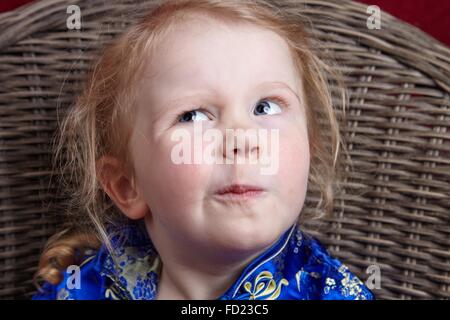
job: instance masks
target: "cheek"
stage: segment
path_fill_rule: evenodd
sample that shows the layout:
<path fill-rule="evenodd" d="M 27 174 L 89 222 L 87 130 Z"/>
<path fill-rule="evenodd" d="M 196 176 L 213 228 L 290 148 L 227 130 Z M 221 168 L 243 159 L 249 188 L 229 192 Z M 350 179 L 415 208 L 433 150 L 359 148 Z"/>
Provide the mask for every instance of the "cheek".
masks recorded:
<path fill-rule="evenodd" d="M 197 201 L 202 197 L 210 175 L 210 170 L 205 165 L 183 164 L 174 164 L 169 161 L 164 161 L 155 168 L 155 179 L 152 180 L 156 182 L 155 189 L 160 189 L 160 192 L 165 192 L 170 197 L 177 198 L 171 200 L 177 200 L 179 199 L 187 205 Z"/>
<path fill-rule="evenodd" d="M 141 151 L 142 155 L 137 162 L 136 166 L 141 188 L 150 207 L 154 214 L 158 214 L 167 218 L 172 218 L 183 217 L 187 218 L 189 212 L 195 212 L 196 205 L 202 198 L 211 173 L 211 167 L 206 165 L 186 164 L 176 164 L 171 159 L 171 154 L 174 143 L 171 140 L 151 145 L 152 152 Z"/>
<path fill-rule="evenodd" d="M 309 143 L 307 137 L 303 132 L 301 133 L 293 134 L 287 132 L 280 137 L 280 156 L 279 173 L 278 178 L 283 195 L 288 203 L 292 204 L 301 202 L 301 206 L 306 194 L 310 163 Z"/>

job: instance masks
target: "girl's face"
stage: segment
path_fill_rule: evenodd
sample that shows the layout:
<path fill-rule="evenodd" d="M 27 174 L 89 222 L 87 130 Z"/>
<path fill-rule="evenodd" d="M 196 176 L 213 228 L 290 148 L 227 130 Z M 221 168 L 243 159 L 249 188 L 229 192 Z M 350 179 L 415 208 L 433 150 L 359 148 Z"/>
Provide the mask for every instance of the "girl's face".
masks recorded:
<path fill-rule="evenodd" d="M 179 25 L 164 41 L 148 64 L 139 87 L 136 121 L 131 141 L 131 147 L 136 176 L 136 185 L 149 208 L 146 220 L 148 231 L 158 250 L 181 248 L 196 249 L 195 253 L 220 252 L 221 256 L 243 254 L 266 248 L 296 221 L 305 200 L 310 157 L 301 80 L 296 73 L 290 52 L 284 40 L 275 33 L 250 25 L 228 26 L 208 18 L 200 17 Z M 180 140 L 174 140 L 171 136 L 182 131 L 190 134 L 192 155 L 195 151 L 194 139 L 203 139 L 193 128 L 201 122 L 203 132 L 214 128 L 224 134 L 219 142 L 203 141 L 203 150 L 208 145 L 217 152 L 214 163 L 179 164 L 174 161 L 173 153 Z M 262 174 L 263 163 L 250 164 L 248 158 L 258 159 L 261 155 L 262 142 L 251 148 L 225 147 L 232 142 L 225 139 L 225 129 L 267 130 L 270 158 L 278 163 L 276 170 L 270 174 Z M 246 184 L 260 187 L 264 191 L 255 196 L 245 197 L 219 196 L 216 190 L 232 184 Z M 270 134 L 274 128 L 278 133 L 277 142 Z M 246 159 L 245 163 L 237 163 L 239 157 Z M 225 164 L 233 157 L 234 164 Z M 278 101 L 277 97 L 282 99 L 286 104 Z"/>

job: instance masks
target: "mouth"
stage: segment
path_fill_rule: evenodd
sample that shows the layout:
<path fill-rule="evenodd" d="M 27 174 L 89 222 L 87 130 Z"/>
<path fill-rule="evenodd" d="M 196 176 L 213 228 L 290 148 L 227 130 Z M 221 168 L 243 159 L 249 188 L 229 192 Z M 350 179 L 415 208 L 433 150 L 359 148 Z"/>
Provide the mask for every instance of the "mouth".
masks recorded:
<path fill-rule="evenodd" d="M 251 185 L 237 184 L 232 184 L 219 189 L 215 193 L 216 196 L 223 200 L 236 201 L 241 201 L 248 200 L 262 196 L 266 191 L 266 190 L 260 187 Z"/>

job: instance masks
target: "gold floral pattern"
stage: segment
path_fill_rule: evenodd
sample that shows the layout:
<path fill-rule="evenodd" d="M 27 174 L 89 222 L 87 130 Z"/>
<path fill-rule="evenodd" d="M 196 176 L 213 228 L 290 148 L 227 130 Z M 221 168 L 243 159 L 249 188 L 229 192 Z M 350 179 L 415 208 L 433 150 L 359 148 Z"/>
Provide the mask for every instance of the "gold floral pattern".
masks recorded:
<path fill-rule="evenodd" d="M 115 266 L 111 258 L 106 262 L 104 274 L 111 278 L 116 285 L 114 288 L 110 288 L 104 293 L 108 295 L 108 298 L 113 299 L 118 296 L 124 297 L 128 295 L 131 299 L 138 300 L 142 300 L 152 299 L 156 293 L 156 280 L 159 276 L 162 264 L 159 256 L 155 255 L 150 256 L 141 252 L 136 247 L 128 246 L 121 249 L 116 256 L 117 262 Z"/>
<path fill-rule="evenodd" d="M 277 284 L 273 277 L 272 273 L 269 271 L 263 271 L 255 278 L 253 286 L 248 280 L 244 285 L 245 290 L 250 294 L 250 300 L 262 299 L 265 300 L 274 300 L 278 298 L 281 292 L 282 285 L 287 285 L 290 283 L 283 277 Z"/>
<path fill-rule="evenodd" d="M 355 300 L 364 299 L 365 299 L 365 297 L 362 293 L 362 286 L 364 286 L 364 284 L 356 277 L 351 277 L 351 275 L 348 270 L 347 266 L 343 265 L 338 269 L 338 270 L 341 275 L 343 275 L 343 279 L 341 281 L 342 288 L 341 290 L 341 294 L 346 297 L 350 296 L 355 298 Z"/>
<path fill-rule="evenodd" d="M 346 299 L 361 300 L 367 300 L 367 293 L 364 289 L 365 287 L 363 283 L 356 276 L 352 275 L 348 269 L 348 267 L 342 264 L 337 270 L 337 278 L 327 277 L 325 283 L 323 290 L 324 295 L 338 294 Z"/>
<path fill-rule="evenodd" d="M 56 300 L 74 300 L 70 298 L 69 291 L 65 288 L 61 288 L 58 292 L 56 296 Z"/>

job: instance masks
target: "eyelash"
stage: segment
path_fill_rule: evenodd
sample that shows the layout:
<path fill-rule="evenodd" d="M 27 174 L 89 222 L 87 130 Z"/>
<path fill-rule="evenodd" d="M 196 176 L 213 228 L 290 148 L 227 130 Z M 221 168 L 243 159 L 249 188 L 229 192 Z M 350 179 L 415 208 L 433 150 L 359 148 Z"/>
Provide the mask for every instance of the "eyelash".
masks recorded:
<path fill-rule="evenodd" d="M 260 100 L 259 102 L 267 100 L 269 100 L 280 104 L 282 108 L 287 108 L 289 107 L 289 103 L 287 102 L 285 98 L 281 97 L 282 96 L 274 95 L 276 96 L 267 97 Z M 207 113 L 209 112 L 202 106 L 198 106 L 200 107 L 194 109 L 190 108 L 187 108 L 179 113 L 175 118 L 175 123 L 179 122 L 180 118 L 186 113 L 192 111 L 201 111 Z"/>

